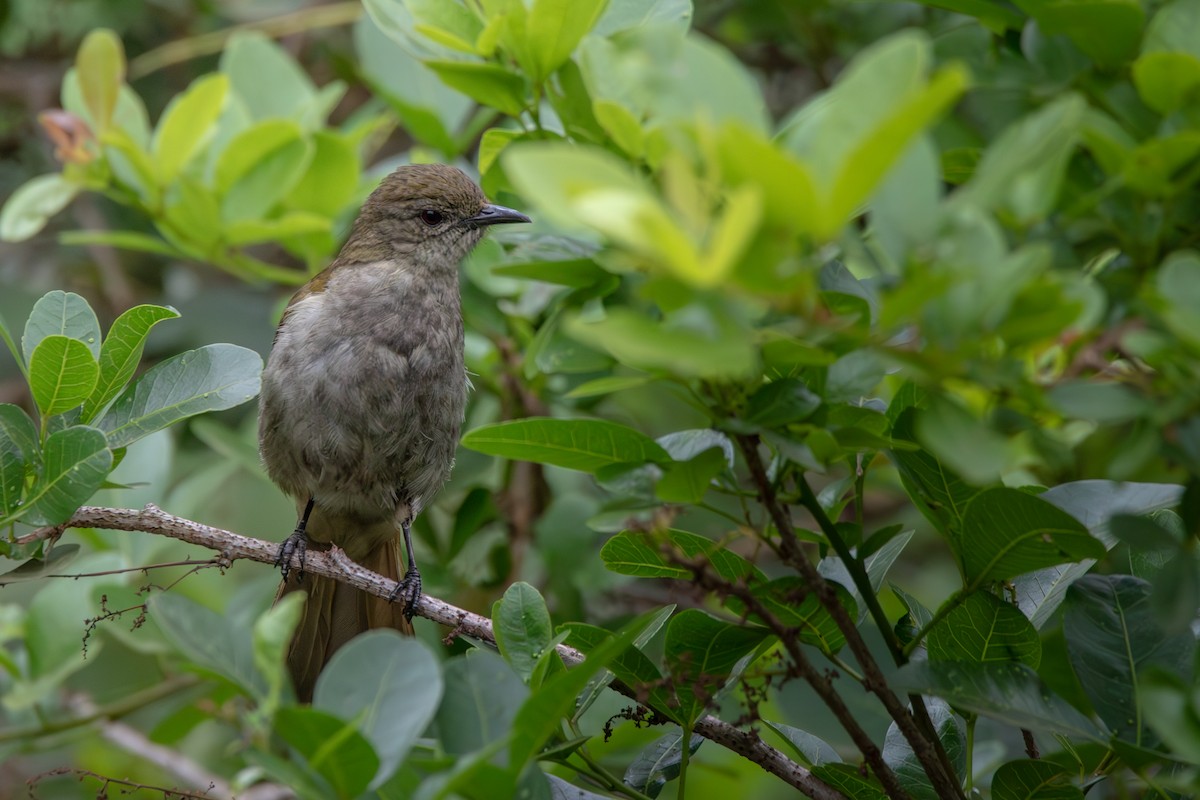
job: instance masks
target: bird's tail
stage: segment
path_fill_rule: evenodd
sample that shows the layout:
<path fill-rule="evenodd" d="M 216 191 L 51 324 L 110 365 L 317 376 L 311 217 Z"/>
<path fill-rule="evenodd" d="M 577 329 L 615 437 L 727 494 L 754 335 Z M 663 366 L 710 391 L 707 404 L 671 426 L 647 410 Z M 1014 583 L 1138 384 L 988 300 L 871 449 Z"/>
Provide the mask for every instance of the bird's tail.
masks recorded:
<path fill-rule="evenodd" d="M 302 702 L 310 702 L 318 675 L 339 648 L 359 633 L 376 628 L 392 628 L 406 635 L 413 635 L 413 627 L 403 614 L 404 604 L 372 595 L 325 576 L 305 574 L 302 583 L 294 569 L 278 590 L 276 600 L 293 591 L 306 591 L 307 599 L 301 620 L 289 647 L 287 663 L 298 698 Z M 399 538 L 393 537 L 380 543 L 365 557 L 357 560 L 359 565 L 399 582 L 401 574 Z"/>

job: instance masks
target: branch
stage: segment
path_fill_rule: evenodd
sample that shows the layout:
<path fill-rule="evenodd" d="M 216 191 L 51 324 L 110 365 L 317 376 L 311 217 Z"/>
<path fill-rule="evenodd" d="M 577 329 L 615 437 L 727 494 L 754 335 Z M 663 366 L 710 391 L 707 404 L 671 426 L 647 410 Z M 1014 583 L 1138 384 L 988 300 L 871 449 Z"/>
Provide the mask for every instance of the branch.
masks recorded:
<path fill-rule="evenodd" d="M 168 514 L 151 503 L 141 510 L 87 506 L 79 508 L 69 521 L 57 526 L 40 529 L 17 539 L 20 544 L 56 538 L 68 528 L 91 528 L 142 532 L 167 536 L 218 552 L 225 561 L 247 560 L 274 565 L 279 549 L 279 544 L 249 537 Z M 707 714 L 696 723 L 694 730 L 707 739 L 748 759 L 815 800 L 842 800 L 842 795 L 778 750 L 764 742 L 755 732 L 742 730 Z M 396 586 L 396 582 L 364 568 L 349 559 L 340 548 L 334 547 L 328 551 L 307 550 L 303 569 L 309 573 L 329 577 L 378 597 L 388 597 Z M 417 615 L 451 628 L 450 636 L 466 635 L 496 646 L 490 619 L 423 594 L 414 611 Z M 577 665 L 585 659 L 581 651 L 559 644 L 557 648 L 566 665 Z M 614 681 L 612 688 L 638 702 L 636 689 Z M 300 563 L 294 562 L 291 567 L 298 569 Z"/>
<path fill-rule="evenodd" d="M 962 800 L 965 796 L 952 770 L 947 772 L 948 759 L 938 754 L 942 747 L 935 735 L 931 740 L 920 730 L 913 717 L 892 690 L 856 625 L 837 598 L 834 590 L 801 548 L 791 518 L 776 494 L 758 450 L 759 437 L 742 435 L 737 440 L 763 504 L 774 523 L 779 535 L 780 551 L 786 563 L 796 569 L 810 590 L 814 592 L 822 606 L 828 610 L 845 637 L 849 648 L 862 668 L 865 688 L 877 696 L 906 739 L 940 797 Z"/>

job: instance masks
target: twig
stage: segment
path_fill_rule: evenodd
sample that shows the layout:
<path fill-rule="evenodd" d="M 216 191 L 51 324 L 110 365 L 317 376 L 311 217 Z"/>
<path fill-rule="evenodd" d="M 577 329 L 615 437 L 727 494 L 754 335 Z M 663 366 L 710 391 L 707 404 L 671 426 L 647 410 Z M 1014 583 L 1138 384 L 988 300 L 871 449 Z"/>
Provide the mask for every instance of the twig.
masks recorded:
<path fill-rule="evenodd" d="M 168 514 L 151 503 L 142 510 L 83 506 L 63 525 L 40 529 L 17 539 L 22 544 L 58 537 L 65 528 L 92 528 L 143 532 L 167 536 L 219 552 L 227 561 L 246 560 L 274 565 L 278 550 L 278 543 L 256 539 Z M 739 729 L 708 714 L 696 723 L 694 730 L 711 741 L 743 756 L 815 800 L 842 800 L 841 795 L 805 768 L 759 738 L 757 734 Z M 376 596 L 388 598 L 396 586 L 396 582 L 364 568 L 349 559 L 341 549 L 335 547 L 327 551 L 308 550 L 305 559 L 304 572 L 331 578 Z M 466 635 L 495 646 L 495 638 L 490 620 L 428 595 L 423 595 L 414 610 L 415 614 L 453 629 L 455 635 Z M 577 665 L 585 659 L 581 651 L 559 644 L 558 653 L 568 665 Z M 614 680 L 612 688 L 633 699 L 638 700 L 635 689 Z"/>
<path fill-rule="evenodd" d="M 792 521 L 779 501 L 758 451 L 759 439 L 755 436 L 740 435 L 737 440 L 763 504 L 778 530 L 780 540 L 779 551 L 787 564 L 796 570 L 809 589 L 815 593 L 822 606 L 828 610 L 845 637 L 849 648 L 862 668 L 864 679 L 861 685 L 878 697 L 912 748 L 939 796 L 945 798 L 965 798 L 954 773 L 942 766 L 949 761 L 939 756 L 940 742 L 935 738 L 931 740 L 924 735 L 909 712 L 889 686 L 876 660 L 869 650 L 856 625 L 838 599 L 835 591 L 800 547 Z"/>

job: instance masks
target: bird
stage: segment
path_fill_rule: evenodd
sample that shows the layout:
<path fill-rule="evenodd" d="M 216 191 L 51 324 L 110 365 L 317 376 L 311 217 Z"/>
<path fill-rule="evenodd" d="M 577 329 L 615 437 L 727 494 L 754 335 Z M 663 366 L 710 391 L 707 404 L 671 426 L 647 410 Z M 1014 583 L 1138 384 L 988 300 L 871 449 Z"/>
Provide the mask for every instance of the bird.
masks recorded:
<path fill-rule="evenodd" d="M 296 502 L 298 523 L 280 546 L 276 563 L 284 576 L 276 598 L 301 589 L 308 593 L 303 615 L 286 654 L 297 699 L 310 702 L 319 672 L 341 646 L 366 629 L 388 627 L 412 635 L 412 617 L 421 596 L 421 580 L 411 541 L 411 523 L 442 487 L 451 472 L 470 385 L 464 363 L 464 336 L 458 273 L 460 264 L 493 225 L 531 222 L 524 213 L 489 202 L 480 187 L 462 171 L 446 164 L 402 165 L 384 179 L 365 201 L 337 258 L 295 292 L 282 315 L 264 371 L 260 398 L 259 449 L 270 479 Z M 391 597 L 382 599 L 322 576 L 303 574 L 304 555 L 310 544 L 315 550 L 337 546 L 358 564 L 399 582 Z M 407 569 L 400 575 L 400 540 Z"/>

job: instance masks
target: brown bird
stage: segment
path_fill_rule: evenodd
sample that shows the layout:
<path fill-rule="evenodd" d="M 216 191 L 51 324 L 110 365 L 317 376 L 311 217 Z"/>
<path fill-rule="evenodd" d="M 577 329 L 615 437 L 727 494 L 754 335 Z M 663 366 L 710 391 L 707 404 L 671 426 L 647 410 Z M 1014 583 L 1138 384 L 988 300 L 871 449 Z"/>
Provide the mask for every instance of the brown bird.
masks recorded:
<path fill-rule="evenodd" d="M 338 258 L 295 293 L 281 320 L 263 376 L 260 410 L 260 451 L 270 478 L 296 500 L 300 521 L 281 546 L 277 563 L 285 576 L 277 597 L 302 589 L 309 593 L 304 614 L 288 652 L 288 664 L 299 699 L 310 701 L 318 673 L 338 648 L 366 629 L 388 627 L 412 634 L 411 618 L 421 594 L 421 580 L 412 549 L 410 524 L 448 479 L 463 417 L 468 386 L 463 354 L 464 338 L 458 278 L 459 265 L 492 224 L 530 222 L 526 215 L 488 202 L 480 188 L 459 169 L 442 165 L 411 165 L 398 168 L 368 197 Z M 324 577 L 303 575 L 303 555 L 309 543 L 339 546 L 354 562 L 401 582 L 387 601 Z M 399 539 L 403 537 L 407 569 L 400 579 Z M 301 570 L 288 571 L 294 554 L 299 554 Z"/>

